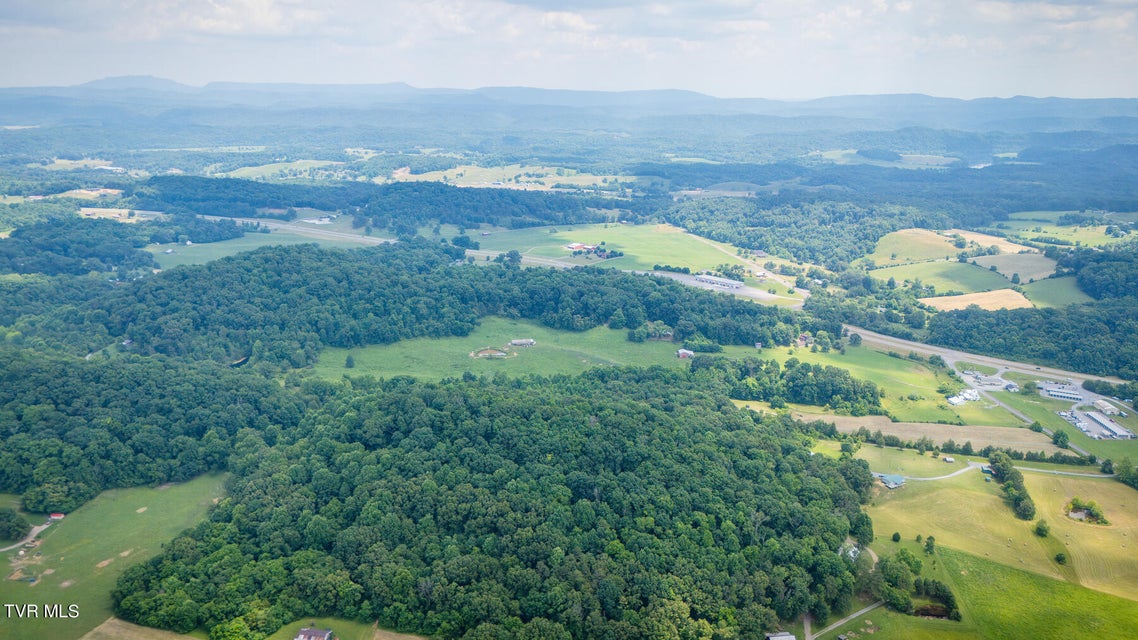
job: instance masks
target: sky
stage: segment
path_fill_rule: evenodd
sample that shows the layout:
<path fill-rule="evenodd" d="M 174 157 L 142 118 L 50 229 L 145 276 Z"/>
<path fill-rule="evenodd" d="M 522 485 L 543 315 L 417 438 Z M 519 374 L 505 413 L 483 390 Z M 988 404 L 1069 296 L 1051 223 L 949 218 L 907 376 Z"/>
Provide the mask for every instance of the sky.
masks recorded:
<path fill-rule="evenodd" d="M 593 90 L 685 89 L 722 97 L 800 99 L 849 94 L 915 93 L 964 98 L 995 96 L 1138 97 L 1138 0 L 851 0 L 840 2 L 813 0 L 578 0 L 570 3 L 551 0 L 0 0 L 0 86 L 66 86 L 111 76 L 150 75 L 198 86 L 214 81 L 370 84 L 402 81 L 417 87 L 525 86 Z"/>

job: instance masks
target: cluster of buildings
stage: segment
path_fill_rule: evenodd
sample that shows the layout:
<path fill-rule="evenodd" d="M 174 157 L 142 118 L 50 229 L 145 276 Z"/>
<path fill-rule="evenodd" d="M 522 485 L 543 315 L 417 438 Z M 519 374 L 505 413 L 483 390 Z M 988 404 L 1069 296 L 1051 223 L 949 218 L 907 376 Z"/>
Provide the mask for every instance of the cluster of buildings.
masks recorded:
<path fill-rule="evenodd" d="M 948 398 L 947 401 L 951 406 L 957 406 L 969 401 L 979 401 L 980 397 L 978 391 L 974 389 L 967 389 L 956 395 Z"/>
<path fill-rule="evenodd" d="M 730 279 L 704 274 L 695 275 L 695 281 L 703 283 L 730 289 L 737 289 L 743 286 L 742 282 Z"/>

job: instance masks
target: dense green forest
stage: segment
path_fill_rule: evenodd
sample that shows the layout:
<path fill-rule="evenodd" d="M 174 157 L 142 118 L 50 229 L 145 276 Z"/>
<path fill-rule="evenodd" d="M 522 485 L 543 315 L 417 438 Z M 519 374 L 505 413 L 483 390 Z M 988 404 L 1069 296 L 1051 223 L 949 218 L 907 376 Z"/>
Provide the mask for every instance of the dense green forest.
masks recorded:
<path fill-rule="evenodd" d="M 429 384 L 405 379 L 311 384 L 305 392 L 319 399 L 296 427 L 281 429 L 273 441 L 251 431 L 240 434 L 229 463 L 237 479 L 208 522 L 174 540 L 162 555 L 125 573 L 114 595 L 118 614 L 129 620 L 179 631 L 220 626 L 266 632 L 301 616 L 338 615 L 445 638 L 630 638 L 656 635 L 750 637 L 809 610 L 821 619 L 847 604 L 855 588 L 855 565 L 835 552 L 848 534 L 867 541 L 873 530 L 859 507 L 873 482 L 865 462 L 812 456 L 802 446 L 802 427 L 784 418 L 759 418 L 700 386 L 701 372 L 629 369 L 599 370 L 574 378 L 472 379 Z"/>
<path fill-rule="evenodd" d="M 111 220 L 67 217 L 32 224 L 18 228 L 7 238 L 0 239 L 0 273 L 39 273 L 49 275 L 82 275 L 94 272 L 122 271 L 123 273 L 158 267 L 152 254 L 141 249 L 149 244 L 179 242 L 209 243 L 240 237 L 245 231 L 231 220 L 211 221 L 183 213 L 168 220 L 155 220 L 126 224 Z"/>
<path fill-rule="evenodd" d="M 272 368 L 301 367 L 312 363 L 323 346 L 347 347 L 388 343 L 419 336 L 468 335 L 482 316 L 495 315 L 532 319 L 555 329 L 582 331 L 601 325 L 636 328 L 646 322 L 662 322 L 674 331 L 675 340 L 698 338 L 721 344 L 789 344 L 803 329 L 840 335 L 840 326 L 814 322 L 806 315 L 690 288 L 672 281 L 595 268 L 564 270 L 522 269 L 508 263 L 475 265 L 455 261 L 462 250 L 419 241 L 349 251 L 321 249 L 313 245 L 270 247 L 197 266 L 179 268 L 120 286 L 76 305 L 19 320 L 9 325 L 29 339 L 38 339 L 80 355 L 105 347 L 111 341 L 129 341 L 125 349 L 140 354 L 159 354 L 228 363 L 246 358 Z"/>
<path fill-rule="evenodd" d="M 264 377 L 207 364 L 195 365 L 132 356 L 117 360 L 61 358 L 38 351 L 0 347 L 0 491 L 22 493 L 24 508 L 32 512 L 71 511 L 105 489 L 185 481 L 206 472 L 225 468 L 237 435 L 244 428 L 264 433 L 298 423 L 304 404 Z"/>

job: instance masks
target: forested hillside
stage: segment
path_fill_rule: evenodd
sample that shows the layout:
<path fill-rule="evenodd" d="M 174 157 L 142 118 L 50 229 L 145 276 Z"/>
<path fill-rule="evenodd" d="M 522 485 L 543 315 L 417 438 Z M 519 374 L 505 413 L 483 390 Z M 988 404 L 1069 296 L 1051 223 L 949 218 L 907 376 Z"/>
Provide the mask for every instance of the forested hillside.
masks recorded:
<path fill-rule="evenodd" d="M 246 358 L 273 368 L 311 365 L 322 346 L 346 347 L 388 343 L 419 336 L 467 335 L 482 316 L 495 315 L 532 319 L 552 328 L 579 331 L 607 323 L 613 328 L 636 328 L 649 321 L 661 321 L 674 330 L 676 340 L 698 337 L 722 344 L 789 344 L 803 328 L 841 333 L 837 325 L 816 325 L 803 314 L 686 287 L 675 282 L 595 268 L 566 270 L 523 269 L 507 264 L 471 265 L 455 261 L 461 250 L 421 241 L 348 251 L 319 249 L 315 246 L 271 247 L 194 267 L 184 267 L 130 283 L 75 306 L 15 323 L 25 334 L 81 355 L 103 348 L 109 340 L 128 340 L 128 351 L 231 362 Z"/>
<path fill-rule="evenodd" d="M 405 379 L 308 387 L 319 401 L 295 428 L 284 428 L 273 441 L 249 431 L 239 437 L 229 466 L 238 475 L 230 494 L 204 524 L 175 540 L 161 557 L 126 572 L 114 594 L 118 613 L 129 620 L 184 632 L 200 626 L 271 632 L 284 622 L 304 616 L 339 615 L 444 638 L 581 638 L 725 635 L 754 636 L 808 610 L 821 617 L 847 603 L 855 588 L 854 565 L 834 552 L 849 533 L 866 541 L 872 536 L 869 520 L 858 509 L 873 482 L 865 462 L 812 456 L 800 446 L 801 428 L 783 419 L 765 419 L 737 410 L 721 395 L 706 392 L 691 373 L 630 369 L 598 371 L 575 378 L 453 381 L 430 385 Z"/>

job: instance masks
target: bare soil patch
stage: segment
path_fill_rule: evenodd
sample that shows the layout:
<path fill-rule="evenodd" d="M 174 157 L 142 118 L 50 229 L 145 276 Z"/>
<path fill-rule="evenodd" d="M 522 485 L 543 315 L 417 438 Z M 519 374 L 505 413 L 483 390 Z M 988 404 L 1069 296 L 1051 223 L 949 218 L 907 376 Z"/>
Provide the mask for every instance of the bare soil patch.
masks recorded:
<path fill-rule="evenodd" d="M 95 565 L 99 568 L 104 568 L 113 562 L 114 558 L 110 558 L 100 562 Z"/>

